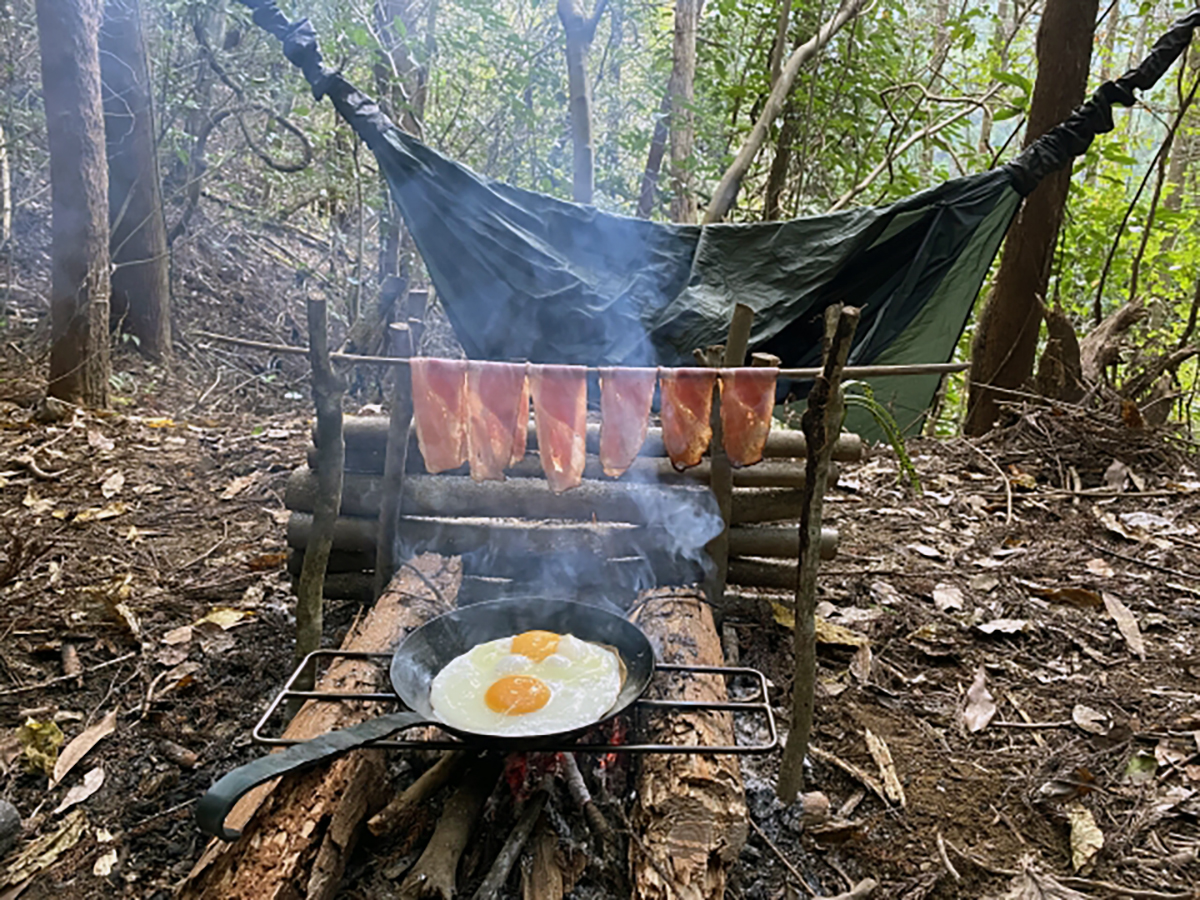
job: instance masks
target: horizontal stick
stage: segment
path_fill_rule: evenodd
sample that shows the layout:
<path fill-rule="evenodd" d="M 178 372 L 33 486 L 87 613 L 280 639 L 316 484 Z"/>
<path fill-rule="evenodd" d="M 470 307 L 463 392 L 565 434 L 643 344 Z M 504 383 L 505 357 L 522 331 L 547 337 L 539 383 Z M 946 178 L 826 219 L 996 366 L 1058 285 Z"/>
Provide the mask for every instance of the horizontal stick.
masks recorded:
<path fill-rule="evenodd" d="M 848 366 L 843 369 L 843 374 L 848 377 L 880 377 L 902 375 L 943 374 L 964 371 L 969 368 L 969 363 L 932 363 L 888 366 Z M 282 355 L 307 356 L 309 351 L 304 347 L 263 342 L 202 331 L 194 332 L 197 337 L 269 352 Z M 393 366 L 408 366 L 411 360 L 405 358 L 383 357 L 331 352 L 330 357 L 337 361 L 358 364 Z M 813 379 L 823 370 L 819 367 L 804 368 L 785 368 L 779 370 L 779 377 L 791 379 Z M 596 367 L 587 367 L 589 372 L 597 373 L 601 370 Z"/>
<path fill-rule="evenodd" d="M 511 477 L 502 482 L 476 482 L 467 477 L 439 475 L 410 475 L 404 483 L 402 509 L 405 515 L 454 517 L 467 516 L 497 516 L 506 518 L 567 519 L 644 524 L 651 521 L 666 522 L 674 511 L 686 504 L 704 500 L 705 487 L 695 482 L 669 485 L 586 480 L 579 487 L 558 495 L 549 490 L 544 479 Z M 732 524 L 798 519 L 800 492 L 794 488 L 735 488 Z M 341 515 L 377 518 L 384 490 L 382 475 L 347 473 L 343 481 Z M 317 476 L 309 469 L 301 466 L 287 480 L 284 498 L 287 509 L 300 512 L 313 512 Z"/>
<path fill-rule="evenodd" d="M 729 582 L 748 587 L 771 588 L 785 590 L 795 590 L 797 578 L 797 562 L 795 558 L 787 559 L 750 559 L 739 557 L 730 559 Z M 836 542 L 832 552 L 827 551 L 826 529 L 822 529 L 821 558 L 825 560 L 836 558 Z"/>
<path fill-rule="evenodd" d="M 554 523 L 536 524 L 484 518 L 418 518 L 403 516 L 398 534 L 403 545 L 446 555 L 460 555 L 485 548 L 490 549 L 497 564 L 504 564 L 503 557 L 540 557 L 556 554 L 588 554 L 603 558 L 642 557 L 663 555 L 677 541 L 667 528 L 607 523 Z M 789 558 L 795 558 L 795 551 L 785 533 L 791 530 L 785 526 L 738 526 L 730 529 L 731 546 L 738 546 L 740 555 Z M 377 520 L 342 516 L 335 522 L 334 550 L 367 553 L 374 551 L 377 531 Z M 306 546 L 311 532 L 312 515 L 296 512 L 290 516 L 287 529 L 288 546 L 299 549 Z M 822 554 L 832 558 L 837 546 L 837 529 L 827 528 L 822 531 Z"/>
<path fill-rule="evenodd" d="M 597 457 L 588 456 L 583 475 L 586 482 L 592 480 L 608 484 L 633 484 L 651 482 L 665 484 L 710 483 L 711 468 L 708 460 L 682 472 L 677 472 L 666 458 L 638 458 L 628 472 L 619 479 L 612 479 L 604 474 Z M 763 461 L 753 466 L 733 470 L 734 487 L 802 487 L 805 479 L 805 463 L 803 459 L 775 459 Z M 374 449 L 365 451 L 359 448 L 347 448 L 345 471 L 360 474 L 383 474 L 383 451 Z M 544 479 L 544 473 L 537 455 L 529 455 L 505 471 L 511 477 Z M 419 454 L 409 454 L 409 471 L 416 475 L 425 473 Z M 450 477 L 468 477 L 468 468 L 464 467 L 440 474 Z M 306 453 L 310 469 L 315 466 L 316 448 L 310 447 Z M 831 473 L 829 484 L 835 483 Z"/>
<path fill-rule="evenodd" d="M 368 448 L 381 450 L 386 446 L 388 434 L 388 416 L 349 416 L 344 421 L 343 431 L 348 453 L 351 449 Z M 802 459 L 808 454 L 803 432 L 774 426 L 768 437 L 764 451 L 766 459 L 779 458 Z M 834 459 L 844 462 L 857 462 L 863 458 L 864 446 L 860 437 L 852 433 L 842 433 L 834 447 Z M 640 457 L 666 457 L 661 426 L 648 428 L 646 439 L 639 452 Z M 589 454 L 598 454 L 600 426 L 597 422 L 587 425 L 586 447 Z M 527 449 L 532 452 L 539 449 L 535 426 L 531 420 L 527 430 Z M 410 439 L 410 453 L 419 453 L 415 430 Z"/>

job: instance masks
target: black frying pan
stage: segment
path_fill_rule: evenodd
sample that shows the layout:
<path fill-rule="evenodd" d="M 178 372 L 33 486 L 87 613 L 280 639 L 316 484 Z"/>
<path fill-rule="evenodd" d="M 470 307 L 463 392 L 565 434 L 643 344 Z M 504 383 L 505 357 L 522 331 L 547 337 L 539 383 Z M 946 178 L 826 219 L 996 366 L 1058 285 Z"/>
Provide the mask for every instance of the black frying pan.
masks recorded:
<path fill-rule="evenodd" d="M 281 775 L 305 769 L 403 729 L 421 725 L 437 725 L 472 745 L 504 751 L 532 750 L 573 737 L 627 709 L 646 690 L 654 671 L 654 653 L 646 635 L 626 619 L 600 608 L 570 601 L 535 599 L 518 599 L 479 603 L 439 616 L 409 634 L 395 652 L 390 669 L 391 685 L 407 709 L 329 733 L 246 764 L 221 777 L 198 802 L 196 813 L 200 829 L 230 842 L 241 834 L 224 828 L 225 818 L 241 796 L 257 785 Z M 571 732 L 519 737 L 502 737 L 450 728 L 437 720 L 428 699 L 433 678 L 450 661 L 478 644 L 506 636 L 537 629 L 575 636 L 583 640 L 608 645 L 618 650 L 626 671 L 622 689 L 613 705 L 592 723 Z"/>

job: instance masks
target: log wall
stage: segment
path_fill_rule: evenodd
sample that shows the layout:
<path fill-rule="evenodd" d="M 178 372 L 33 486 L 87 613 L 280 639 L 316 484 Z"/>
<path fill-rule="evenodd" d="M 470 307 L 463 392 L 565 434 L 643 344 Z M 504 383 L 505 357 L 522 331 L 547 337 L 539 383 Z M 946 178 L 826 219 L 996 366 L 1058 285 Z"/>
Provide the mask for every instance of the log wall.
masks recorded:
<path fill-rule="evenodd" d="M 627 595 L 657 583 L 691 583 L 703 579 L 701 560 L 673 553 L 674 536 L 686 523 L 689 505 L 709 498 L 710 461 L 679 474 L 665 456 L 660 429 L 653 427 L 632 469 L 618 481 L 603 476 L 597 457 L 599 426 L 588 425 L 588 458 L 582 485 L 557 496 L 549 490 L 541 471 L 535 430 L 530 426 L 527 457 L 511 469 L 505 482 L 473 482 L 466 468 L 436 475 L 427 474 L 413 435 L 410 441 L 399 532 L 403 556 L 423 552 L 466 556 L 465 601 L 475 593 L 496 595 L 534 585 L 542 590 L 558 582 L 581 591 L 615 589 Z M 735 471 L 729 539 L 729 584 L 745 586 L 780 586 L 794 578 L 798 539 L 797 520 L 805 478 L 805 438 L 798 432 L 776 430 L 770 434 L 763 463 Z M 388 423 L 386 416 L 364 416 L 345 419 L 346 466 L 341 507 L 328 569 L 327 596 L 369 597 L 384 484 L 383 472 Z M 285 504 L 292 512 L 288 526 L 289 571 L 296 572 L 307 546 L 317 481 L 311 466 L 316 447 L 309 449 L 310 464 L 294 470 L 286 486 Z M 855 434 L 843 434 L 835 447 L 835 459 L 850 463 L 862 459 L 864 444 Z M 830 560 L 837 552 L 838 531 L 828 527 L 822 534 L 821 557 Z"/>

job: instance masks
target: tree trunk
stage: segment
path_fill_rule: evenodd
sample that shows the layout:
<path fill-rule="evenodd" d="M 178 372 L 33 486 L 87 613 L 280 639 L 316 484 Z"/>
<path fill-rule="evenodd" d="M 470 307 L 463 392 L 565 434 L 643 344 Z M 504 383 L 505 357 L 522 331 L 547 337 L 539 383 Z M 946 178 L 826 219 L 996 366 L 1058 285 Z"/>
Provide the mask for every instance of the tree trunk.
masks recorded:
<path fill-rule="evenodd" d="M 590 20 L 585 18 L 581 0 L 558 0 L 557 11 L 565 32 L 566 44 L 565 50 L 568 74 L 569 106 L 573 151 L 573 198 L 577 203 L 592 204 L 594 195 L 594 150 L 592 134 L 590 85 L 587 70 L 587 57 L 602 5 L 598 5 L 596 15 Z"/>
<path fill-rule="evenodd" d="M 642 178 L 636 215 L 640 218 L 649 218 L 654 207 L 657 186 L 663 158 L 665 153 L 669 130 L 669 119 L 671 108 L 671 98 L 669 90 L 663 98 L 655 125 L 648 153 L 646 166 Z"/>
<path fill-rule="evenodd" d="M 771 221 L 783 218 L 782 200 L 786 188 L 792 153 L 792 145 L 798 130 L 790 102 L 783 112 L 783 123 L 780 128 L 777 140 L 776 150 L 768 176 L 764 198 L 763 221 Z"/>
<path fill-rule="evenodd" d="M 104 130 L 98 40 L 102 0 L 36 0 L 44 99 L 51 161 L 52 221 L 51 349 L 48 391 L 53 397 L 98 408 L 107 406 L 109 373 L 108 314 L 110 284 L 108 245 L 108 181 L 104 151 Z"/>
<path fill-rule="evenodd" d="M 1200 107 L 1193 101 L 1192 105 L 1186 110 L 1174 137 L 1170 153 L 1163 206 L 1167 209 L 1177 212 L 1181 210 L 1188 167 L 1197 154 L 1198 142 L 1197 134 L 1200 130 Z M 1187 64 L 1188 70 L 1186 82 L 1193 82 L 1200 73 L 1200 53 L 1194 44 L 1188 51 Z M 1174 237 L 1170 239 L 1173 247 Z"/>
<path fill-rule="evenodd" d="M 1010 389 L 1019 388 L 1032 373 L 1041 319 L 1041 300 L 1047 289 L 1054 249 L 1069 188 L 1071 169 L 1070 165 L 1047 177 L 1028 198 L 1007 238 L 997 278 L 980 319 L 972 349 L 971 387 L 965 431 L 973 436 L 987 433 L 997 416 L 997 393 L 984 385 Z M 1099 0 L 1049 0 L 1040 24 L 1037 41 L 1039 64 L 1025 138 L 1025 146 L 1065 119 L 1084 98 L 1092 48 L 1092 33 Z"/>
<path fill-rule="evenodd" d="M 670 137 L 670 150 L 672 183 L 671 220 L 677 223 L 694 224 L 697 216 L 697 205 L 692 186 L 691 160 L 694 142 L 694 84 L 696 64 L 696 37 L 702 0 L 676 0 L 674 34 L 673 67 L 668 90 L 671 106 Z"/>
<path fill-rule="evenodd" d="M 110 316 L 137 339 L 141 353 L 160 361 L 171 354 L 169 262 L 155 138 L 150 75 L 142 29 L 139 0 L 107 0 L 100 35 L 101 61 L 109 183 L 108 192 L 112 270 Z"/>
<path fill-rule="evenodd" d="M 949 15 L 949 0 L 938 0 L 934 12 L 934 36 L 933 55 L 930 65 L 931 76 L 930 87 L 935 93 L 938 89 L 937 80 L 947 57 L 950 45 L 950 36 L 946 21 Z M 932 171 L 934 155 L 934 144 L 928 139 L 922 142 L 919 171 L 922 184 L 928 183 Z M 928 116 L 930 123 L 936 118 L 936 111 Z"/>
<path fill-rule="evenodd" d="M 8 155 L 7 142 L 7 135 L 3 123 L 0 123 L 0 247 L 4 246 L 8 241 L 11 235 L 11 173 Z"/>

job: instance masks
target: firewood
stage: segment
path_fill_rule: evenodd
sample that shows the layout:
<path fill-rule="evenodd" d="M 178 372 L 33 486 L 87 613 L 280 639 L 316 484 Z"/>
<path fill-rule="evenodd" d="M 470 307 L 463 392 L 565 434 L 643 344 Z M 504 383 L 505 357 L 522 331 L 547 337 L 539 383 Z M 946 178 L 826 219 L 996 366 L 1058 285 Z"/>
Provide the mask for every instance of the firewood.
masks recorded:
<path fill-rule="evenodd" d="M 540 817 L 549 797 L 549 778 L 545 784 L 526 803 L 483 881 L 474 893 L 473 900 L 490 900 L 497 895 L 520 856 L 536 823 Z"/>
<path fill-rule="evenodd" d="M 387 806 L 369 820 L 368 827 L 374 836 L 384 836 L 404 827 L 415 810 L 435 796 L 445 785 L 459 776 L 474 757 L 466 752 L 447 752 L 407 788 L 395 796 Z"/>
<path fill-rule="evenodd" d="M 456 873 L 460 859 L 500 774 L 502 759 L 497 753 L 480 758 L 468 771 L 463 782 L 446 803 L 430 841 L 416 863 L 403 880 L 398 891 L 399 900 L 452 900 L 456 890 Z"/>
<path fill-rule="evenodd" d="M 288 776 L 278 782 L 265 784 L 244 796 L 227 819 L 228 826 L 242 829 L 243 837 L 234 843 L 211 842 L 177 893 L 178 900 L 257 900 L 298 895 L 311 899 L 332 897 L 366 819 L 388 800 L 388 780 L 383 751 L 359 750 L 337 759 L 329 765 Z M 405 634 L 446 609 L 456 596 L 461 579 L 461 562 L 427 554 L 411 562 L 424 578 L 406 566 L 368 614 L 351 631 L 341 646 L 345 650 L 378 651 L 394 647 Z M 287 739 L 310 739 L 333 729 L 347 727 L 377 714 L 373 704 L 308 702 L 284 732 Z M 332 666 L 319 682 L 319 690 L 357 691 L 378 689 L 378 667 L 363 661 L 346 660 Z M 434 593 L 425 579 L 438 588 Z"/>
<path fill-rule="evenodd" d="M 539 820 L 537 828 L 531 841 L 532 851 L 522 868 L 522 900 L 561 900 L 571 885 L 559 862 L 558 837 L 544 813 Z"/>
<path fill-rule="evenodd" d="M 747 836 L 747 810 L 737 757 L 693 754 L 649 754 L 641 757 L 632 827 L 641 838 L 632 848 L 633 896 L 639 900 L 704 900 L 723 897 L 727 870 L 737 858 Z M 662 662 L 722 666 L 722 650 L 710 610 L 698 591 L 687 589 L 657 589 L 642 596 L 633 619 L 660 649 Z M 680 711 L 650 716 L 644 724 L 647 741 L 726 745 L 736 742 L 729 713 Z M 721 677 L 672 675 L 664 685 L 661 678 L 650 694 L 686 700 L 727 701 L 726 687 Z"/>
<path fill-rule="evenodd" d="M 466 477 L 453 475 L 408 475 L 403 488 L 403 511 L 408 516 L 489 516 L 540 519 L 572 519 L 644 523 L 649 510 L 686 498 L 705 488 L 694 479 L 654 484 L 604 480 L 585 480 L 579 487 L 558 495 L 549 491 L 543 478 L 510 477 L 503 482 L 475 482 Z M 735 486 L 733 493 L 732 522 L 737 524 L 797 519 L 801 508 L 802 488 L 771 486 Z M 347 472 L 343 484 L 341 515 L 350 517 L 377 518 L 386 491 L 382 476 Z M 300 467 L 288 478 L 284 500 L 287 509 L 309 513 L 313 508 L 316 486 L 315 474 L 306 467 Z M 794 480 L 795 473 L 779 473 L 780 464 L 774 463 L 760 475 L 752 468 L 733 473 L 736 478 L 769 480 L 777 474 L 783 480 Z M 802 473 L 803 467 L 798 463 L 792 468 Z M 833 484 L 836 470 L 829 476 Z"/>
<path fill-rule="evenodd" d="M 346 419 L 344 424 L 347 449 L 377 451 L 381 453 L 386 445 L 389 419 L 385 416 L 353 416 Z M 769 458 L 803 458 L 807 454 L 804 435 L 799 431 L 776 428 L 769 435 L 764 453 Z M 843 462 L 856 462 L 862 459 L 864 447 L 860 436 L 850 433 L 842 433 L 838 439 L 833 458 Z M 643 457 L 665 457 L 661 428 L 650 427 L 639 455 Z M 600 424 L 592 423 L 587 428 L 586 447 L 589 455 L 598 454 Z M 530 421 L 526 446 L 531 452 L 538 447 L 534 425 Z M 414 436 L 410 444 L 410 454 L 420 459 Z"/>

